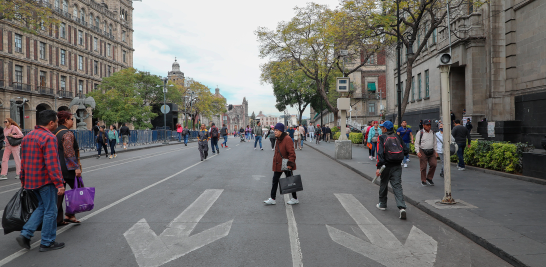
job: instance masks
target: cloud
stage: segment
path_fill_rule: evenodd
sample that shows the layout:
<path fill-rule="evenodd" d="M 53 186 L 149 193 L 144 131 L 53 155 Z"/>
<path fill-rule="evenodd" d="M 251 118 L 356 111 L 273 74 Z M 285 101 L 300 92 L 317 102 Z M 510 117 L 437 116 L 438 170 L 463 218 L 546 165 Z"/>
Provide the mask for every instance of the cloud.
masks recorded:
<path fill-rule="evenodd" d="M 254 32 L 259 27 L 275 28 L 278 22 L 291 19 L 294 14 L 293 7 L 304 6 L 308 0 L 244 1 L 222 1 L 218 0 L 202 1 L 153 0 L 143 0 L 143 2 L 133 2 L 134 56 L 134 67 L 140 70 L 145 70 L 157 75 L 166 76 L 171 69 L 171 65 L 176 57 L 186 77 L 191 77 L 210 87 L 212 92 L 217 85 L 230 104 L 241 104 L 244 96 L 249 101 L 249 114 L 261 111 L 265 114 L 282 115 L 275 107 L 275 98 L 270 84 L 260 84 L 260 64 L 267 62 L 259 57 L 258 43 Z M 320 0 L 316 3 L 335 5 L 335 1 Z M 296 114 L 296 109 L 290 109 L 291 114 Z M 309 107 L 304 114 L 309 115 Z"/>

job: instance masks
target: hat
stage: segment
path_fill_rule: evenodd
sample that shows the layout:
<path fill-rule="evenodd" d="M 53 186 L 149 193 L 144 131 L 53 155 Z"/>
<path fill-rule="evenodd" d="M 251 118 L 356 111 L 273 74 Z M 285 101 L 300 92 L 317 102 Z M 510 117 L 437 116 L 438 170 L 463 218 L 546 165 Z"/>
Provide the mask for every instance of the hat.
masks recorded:
<path fill-rule="evenodd" d="M 274 128 L 274 129 L 278 130 L 282 132 L 284 132 L 284 124 L 280 123 L 277 123 Z"/>
<path fill-rule="evenodd" d="M 383 122 L 385 123 L 378 125 L 384 127 L 389 130 L 392 129 L 393 129 L 394 126 L 392 122 L 390 121 L 385 121 L 387 122 Z"/>
<path fill-rule="evenodd" d="M 274 128 L 276 126 L 271 125 L 270 128 Z"/>
<path fill-rule="evenodd" d="M 317 124 L 317 127 L 320 127 L 320 124 Z"/>
<path fill-rule="evenodd" d="M 426 125 L 431 125 L 431 120 L 427 119 L 425 119 L 424 121 L 423 119 L 423 124 Z"/>

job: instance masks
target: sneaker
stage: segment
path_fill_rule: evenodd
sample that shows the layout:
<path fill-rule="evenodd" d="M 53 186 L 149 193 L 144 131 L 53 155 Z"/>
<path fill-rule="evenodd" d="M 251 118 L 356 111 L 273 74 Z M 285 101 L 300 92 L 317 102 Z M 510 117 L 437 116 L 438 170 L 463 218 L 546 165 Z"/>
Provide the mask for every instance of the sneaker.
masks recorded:
<path fill-rule="evenodd" d="M 118 157 L 117 156 L 117 154 L 114 154 L 114 158 Z"/>
<path fill-rule="evenodd" d="M 299 200 L 294 198 L 291 199 L 291 200 L 287 202 L 287 204 L 292 205 L 299 204 Z"/>
<path fill-rule="evenodd" d="M 100 159 L 101 156 L 99 155 L 95 158 Z"/>
<path fill-rule="evenodd" d="M 16 240 L 20 246 L 24 248 L 29 249 L 31 248 L 30 241 L 31 240 L 21 235 L 20 234 L 17 238 L 16 236 Z"/>
<path fill-rule="evenodd" d="M 276 201 L 274 199 L 270 198 L 269 199 L 264 201 L 265 204 L 268 205 L 275 205 L 276 203 Z"/>
<path fill-rule="evenodd" d="M 428 179 L 426 179 L 426 183 L 431 186 L 434 186 L 434 182 L 432 180 Z"/>
<path fill-rule="evenodd" d="M 373 160 L 371 155 L 370 157 L 369 155 L 369 159 L 372 160 Z"/>
<path fill-rule="evenodd" d="M 221 144 L 222 149 L 224 146 L 224 144 Z"/>
<path fill-rule="evenodd" d="M 407 168 L 408 165 L 406 164 L 404 164 L 404 168 Z"/>
<path fill-rule="evenodd" d="M 386 207 L 384 207 L 380 204 L 382 203 L 379 203 L 375 206 L 380 210 L 384 210 L 382 211 L 386 210 Z"/>
<path fill-rule="evenodd" d="M 461 168 L 458 170 L 462 171 L 465 171 L 465 168 Z"/>
<path fill-rule="evenodd" d="M 263 148 L 260 149 L 263 151 Z"/>
<path fill-rule="evenodd" d="M 444 177 L 444 173 L 442 173 L 444 172 L 440 173 L 440 177 L 444 178 L 442 177 Z"/>
<path fill-rule="evenodd" d="M 42 252 L 46 252 L 48 251 L 61 249 L 65 247 L 65 244 L 61 242 L 60 243 L 56 242 L 54 242 L 48 246 L 42 245 L 41 243 L 39 251 Z"/>
<path fill-rule="evenodd" d="M 15 178 L 16 179 L 20 179 L 20 175 L 16 175 Z"/>
<path fill-rule="evenodd" d="M 256 148 L 253 149 L 256 150 Z"/>
<path fill-rule="evenodd" d="M 226 148 L 228 148 L 227 144 L 225 147 Z"/>
<path fill-rule="evenodd" d="M 423 186 L 427 186 L 427 183 L 425 182 L 421 182 L 422 187 Z"/>
<path fill-rule="evenodd" d="M 405 220 L 407 218 L 406 214 L 406 210 L 404 209 L 400 209 L 400 216 L 399 218 L 403 220 Z"/>
<path fill-rule="evenodd" d="M 405 161 L 410 162 L 410 159 L 409 158 Z"/>
<path fill-rule="evenodd" d="M 0 180 L 7 180 L 7 178 L 8 180 L 7 175 L 0 175 Z"/>
<path fill-rule="evenodd" d="M 274 150 L 274 148 L 271 149 Z"/>
<path fill-rule="evenodd" d="M 112 159 L 113 158 L 112 154 L 110 157 L 109 155 L 109 159 Z"/>
<path fill-rule="evenodd" d="M 401 165 L 404 165 L 403 161 L 402 163 L 401 161 Z"/>

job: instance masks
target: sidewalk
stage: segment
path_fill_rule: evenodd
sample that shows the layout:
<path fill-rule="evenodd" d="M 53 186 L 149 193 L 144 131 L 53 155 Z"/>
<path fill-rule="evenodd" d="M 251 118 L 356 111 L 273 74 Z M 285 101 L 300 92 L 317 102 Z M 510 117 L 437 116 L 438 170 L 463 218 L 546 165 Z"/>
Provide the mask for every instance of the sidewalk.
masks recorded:
<path fill-rule="evenodd" d="M 452 195 L 459 203 L 453 206 L 444 206 L 434 203 L 443 197 L 444 189 L 443 178 L 439 177 L 440 168 L 437 168 L 434 178 L 435 186 L 423 187 L 420 183 L 420 175 L 418 157 L 410 156 L 409 168 L 404 168 L 402 176 L 404 193 L 406 201 L 435 218 L 443 222 L 503 259 L 515 266 L 543 266 L 546 261 L 546 212 L 546 186 L 474 170 L 458 171 L 452 167 Z M 368 180 L 372 180 L 376 170 L 375 161 L 370 161 L 367 148 L 353 146 L 352 153 L 353 160 L 336 160 L 341 164 L 351 169 Z M 313 142 L 305 142 L 304 149 L 311 147 L 334 160 L 335 144 L 321 142 L 318 146 Z M 389 207 L 393 206 L 392 195 L 389 200 Z"/>

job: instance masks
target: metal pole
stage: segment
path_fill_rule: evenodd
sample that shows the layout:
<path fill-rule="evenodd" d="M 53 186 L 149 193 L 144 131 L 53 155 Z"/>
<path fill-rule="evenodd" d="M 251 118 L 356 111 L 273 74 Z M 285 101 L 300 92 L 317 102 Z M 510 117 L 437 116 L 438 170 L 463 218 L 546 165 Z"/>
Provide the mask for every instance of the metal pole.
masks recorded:
<path fill-rule="evenodd" d="M 450 103 L 449 73 L 450 69 L 450 65 L 444 65 L 439 67 L 441 74 L 441 87 L 442 109 L 443 133 L 443 140 L 444 162 L 443 161 L 444 169 L 444 186 L 445 194 L 441 202 L 443 204 L 454 204 L 456 203 L 451 194 L 451 190 L 450 153 L 451 131 L 451 123 L 449 115 Z"/>
<path fill-rule="evenodd" d="M 169 144 L 167 140 L 166 131 L 167 131 L 166 128 L 167 127 L 166 122 L 166 112 L 164 112 L 164 135 L 165 139 L 163 144 Z M 164 82 L 164 86 L 163 90 L 164 96 L 164 104 L 165 110 L 163 111 L 166 111 L 166 86 L 167 80 L 165 77 Z"/>
<path fill-rule="evenodd" d="M 400 27 L 399 23 L 400 17 L 399 4 L 400 0 L 396 0 L 397 6 L 397 49 L 396 47 L 397 53 L 397 62 L 398 84 L 397 89 L 398 117 L 398 126 L 402 125 L 401 124 L 402 118 L 401 103 L 402 101 L 401 96 L 402 92 L 401 83 L 401 51 L 401 47 L 402 45 L 400 41 Z"/>

